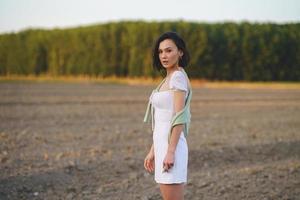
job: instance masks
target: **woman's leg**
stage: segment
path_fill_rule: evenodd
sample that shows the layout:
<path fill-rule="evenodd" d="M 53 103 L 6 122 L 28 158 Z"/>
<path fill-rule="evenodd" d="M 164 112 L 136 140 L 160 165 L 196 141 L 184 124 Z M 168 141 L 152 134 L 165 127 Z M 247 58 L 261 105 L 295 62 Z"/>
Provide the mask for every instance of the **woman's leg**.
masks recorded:
<path fill-rule="evenodd" d="M 184 184 L 160 184 L 160 189 L 164 200 L 183 200 L 184 198 Z"/>

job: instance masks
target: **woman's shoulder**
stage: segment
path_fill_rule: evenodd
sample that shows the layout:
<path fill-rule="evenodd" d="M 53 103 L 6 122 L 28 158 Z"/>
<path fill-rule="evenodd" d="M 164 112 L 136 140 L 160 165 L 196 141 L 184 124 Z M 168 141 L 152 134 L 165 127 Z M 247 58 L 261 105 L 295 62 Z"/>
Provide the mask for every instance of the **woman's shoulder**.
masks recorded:
<path fill-rule="evenodd" d="M 170 88 L 173 89 L 187 90 L 188 88 L 188 81 L 183 71 L 177 70 L 176 71 L 175 70 L 171 76 L 170 81 Z"/>
<path fill-rule="evenodd" d="M 176 70 L 176 72 L 175 70 L 171 76 L 170 80 L 173 81 L 177 81 L 175 80 L 180 81 L 186 82 L 188 81 L 188 77 L 186 77 L 185 72 L 181 70 Z"/>
<path fill-rule="evenodd" d="M 177 70 L 173 72 L 172 76 L 183 76 L 184 78 L 184 74 L 183 71 L 179 70 Z"/>

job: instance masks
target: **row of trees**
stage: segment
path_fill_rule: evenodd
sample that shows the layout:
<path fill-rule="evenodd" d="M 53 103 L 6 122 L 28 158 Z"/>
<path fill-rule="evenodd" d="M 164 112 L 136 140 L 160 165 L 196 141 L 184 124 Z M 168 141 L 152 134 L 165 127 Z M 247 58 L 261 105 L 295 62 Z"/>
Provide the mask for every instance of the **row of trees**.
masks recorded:
<path fill-rule="evenodd" d="M 242 23 L 221 23 L 211 24 L 186 22 L 182 21 L 174 22 L 158 22 L 124 21 L 91 26 L 68 29 L 40 30 L 28 30 L 17 33 L 4 34 L 0 35 L 0 75 L 19 74 L 26 75 L 30 74 L 69 75 L 76 75 L 83 74 L 93 76 L 150 76 L 154 77 L 160 74 L 152 69 L 152 55 L 151 51 L 155 40 L 161 33 L 172 30 L 178 32 L 185 40 L 191 55 L 191 62 L 186 70 L 191 77 L 214 80 L 281 81 L 300 81 L 300 24 L 251 24 L 246 22 Z"/>

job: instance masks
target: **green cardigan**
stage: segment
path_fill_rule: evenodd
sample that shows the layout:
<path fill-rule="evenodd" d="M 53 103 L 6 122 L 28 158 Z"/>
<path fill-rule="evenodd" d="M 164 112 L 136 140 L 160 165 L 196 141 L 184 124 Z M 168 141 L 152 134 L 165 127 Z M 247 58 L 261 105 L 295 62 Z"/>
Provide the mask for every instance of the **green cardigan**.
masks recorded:
<path fill-rule="evenodd" d="M 169 131 L 169 135 L 168 139 L 170 140 L 172 130 L 175 125 L 184 124 L 184 133 L 185 137 L 187 137 L 189 130 L 191 118 L 190 107 L 190 103 L 192 96 L 192 90 L 189 80 L 188 82 L 188 95 L 186 99 L 184 108 L 180 111 L 175 114 L 172 118 L 171 122 L 171 126 Z M 152 127 L 152 132 L 153 130 L 153 123 L 154 119 L 153 114 L 154 109 L 150 100 L 149 100 L 144 118 L 144 122 L 148 122 L 150 121 L 150 117 L 151 115 Z M 161 82 L 157 87 L 157 88 L 152 91 L 153 94 L 153 92 L 157 92 L 160 90 L 159 89 L 165 80 L 165 77 Z M 184 72 L 184 73 L 187 79 L 188 79 L 187 75 L 184 70 L 181 71 Z"/>

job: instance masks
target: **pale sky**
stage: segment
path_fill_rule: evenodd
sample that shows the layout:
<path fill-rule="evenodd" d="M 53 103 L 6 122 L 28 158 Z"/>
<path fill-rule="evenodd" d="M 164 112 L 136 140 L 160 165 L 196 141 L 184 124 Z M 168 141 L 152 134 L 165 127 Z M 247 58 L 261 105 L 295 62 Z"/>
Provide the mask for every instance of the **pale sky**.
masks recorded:
<path fill-rule="evenodd" d="M 201 22 L 223 22 L 228 21 L 239 22 L 243 21 L 256 22 L 270 22 L 281 23 L 300 22 L 300 0 L 206 0 L 150 0 L 146 1 L 142 0 L 43 0 L 0 0 L 0 33 L 9 32 L 14 32 L 30 28 L 58 28 L 82 26 L 93 24 L 103 23 L 112 21 L 131 20 L 159 21 L 168 20 L 181 20 Z"/>

